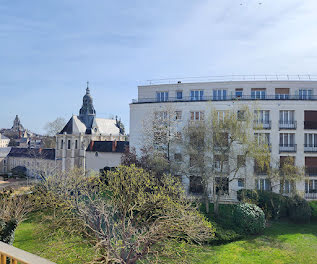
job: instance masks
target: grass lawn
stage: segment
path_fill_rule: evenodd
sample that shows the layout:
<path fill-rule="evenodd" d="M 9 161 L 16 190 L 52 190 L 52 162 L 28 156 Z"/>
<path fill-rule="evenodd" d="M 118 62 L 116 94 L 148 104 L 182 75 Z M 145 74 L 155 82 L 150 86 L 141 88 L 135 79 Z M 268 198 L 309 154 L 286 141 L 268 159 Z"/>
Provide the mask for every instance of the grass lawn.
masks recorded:
<path fill-rule="evenodd" d="M 317 223 L 297 225 L 287 222 L 273 222 L 271 227 L 267 228 L 262 235 L 249 238 L 219 246 L 196 246 L 178 245 L 173 248 L 181 253 L 186 252 L 186 260 L 170 260 L 164 259 L 163 263 L 203 263 L 207 264 L 216 263 L 298 263 L 317 263 Z M 66 234 L 60 233 L 51 236 L 48 227 L 38 221 L 35 214 L 29 220 L 20 224 L 16 232 L 14 246 L 25 250 L 61 264 L 76 263 L 76 264 L 87 263 L 94 257 L 94 249 L 86 243 L 79 237 L 70 237 Z"/>
<path fill-rule="evenodd" d="M 238 241 L 229 243 L 225 245 L 213 246 L 194 246 L 190 248 L 185 248 L 189 256 L 187 260 L 190 263 L 203 263 L 207 264 L 216 263 L 231 264 L 238 263 L 303 263 L 307 264 L 310 263 L 314 264 L 317 263 L 317 223 L 314 223 L 302 225 L 297 225 L 287 222 L 274 222 L 262 235 L 245 239 Z M 178 250 L 183 251 L 183 247 L 180 246 Z"/>
<path fill-rule="evenodd" d="M 75 264 L 87 263 L 93 259 L 94 255 L 94 251 L 93 247 L 84 242 L 81 237 L 71 236 L 61 232 L 57 234 L 52 235 L 47 225 L 42 223 L 38 219 L 38 215 L 36 213 L 26 221 L 19 225 L 15 233 L 14 246 L 29 252 L 58 263 L 64 264 L 77 263 Z"/>

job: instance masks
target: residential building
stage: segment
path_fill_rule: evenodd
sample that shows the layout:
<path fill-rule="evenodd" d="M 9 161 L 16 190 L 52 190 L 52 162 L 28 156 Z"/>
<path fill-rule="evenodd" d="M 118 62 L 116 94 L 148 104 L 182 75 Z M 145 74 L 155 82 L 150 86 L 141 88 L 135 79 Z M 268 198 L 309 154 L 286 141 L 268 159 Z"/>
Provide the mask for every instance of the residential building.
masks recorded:
<path fill-rule="evenodd" d="M 196 82 L 183 82 L 143 85 L 138 87 L 138 98 L 130 104 L 130 146 L 135 148 L 138 154 L 144 144 L 144 137 L 148 130 L 146 126 L 151 125 L 150 116 L 155 119 L 155 113 L 170 111 L 175 111 L 178 133 L 182 133 L 182 129 L 191 122 L 205 122 L 207 113 L 213 108 L 219 112 L 219 119 L 223 118 L 223 113 L 228 110 L 238 111 L 247 105 L 255 115 L 253 135 L 260 142 L 267 142 L 270 147 L 272 159 L 279 160 L 289 156 L 294 157 L 295 165 L 306 168 L 306 181 L 296 182 L 296 190 L 308 199 L 317 199 L 317 81 L 307 80 L 289 80 L 289 75 L 285 80 L 258 80 L 220 81 Z M 233 180 L 228 183 L 228 199 L 236 200 L 236 191 L 242 188 L 251 188 L 269 190 L 272 185 L 266 177 L 265 171 L 259 171 L 253 162 L 247 165 L 245 172 L 245 181 Z M 184 183 L 188 191 L 196 184 L 183 176 Z M 190 162 L 188 157 L 183 157 L 183 162 Z M 176 146 L 177 152 L 182 153 L 182 149 Z M 242 118 L 242 113 L 238 113 L 238 117 Z M 274 190 L 278 192 L 276 187 Z"/>

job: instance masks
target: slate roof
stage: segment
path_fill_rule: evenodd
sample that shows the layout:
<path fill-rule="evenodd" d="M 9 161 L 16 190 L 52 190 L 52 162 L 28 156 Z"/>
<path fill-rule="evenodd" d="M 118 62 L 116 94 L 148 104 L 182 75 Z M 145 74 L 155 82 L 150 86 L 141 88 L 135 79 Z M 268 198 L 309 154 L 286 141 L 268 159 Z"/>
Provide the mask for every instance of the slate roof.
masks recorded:
<path fill-rule="evenodd" d="M 105 152 L 122 153 L 125 151 L 126 147 L 130 146 L 128 141 L 92 141 L 89 146 L 88 145 L 87 151 L 98 152 Z"/>
<path fill-rule="evenodd" d="M 10 152 L 9 152 L 8 156 L 13 157 L 29 158 L 46 159 L 51 160 L 55 160 L 55 149 L 48 149 L 28 148 L 16 148 L 12 147 Z"/>
<path fill-rule="evenodd" d="M 5 136 L 0 133 L 0 139 L 9 139 L 9 138 Z"/>
<path fill-rule="evenodd" d="M 65 126 L 59 134 L 62 134 L 66 132 L 68 134 L 80 134 L 78 133 L 93 134 L 91 133 L 110 135 L 110 134 L 115 135 L 119 135 L 120 130 L 119 129 L 116 125 L 116 120 L 112 119 L 94 118 L 96 117 L 94 117 L 92 125 L 92 129 L 86 127 L 86 125 L 80 120 L 78 116 L 74 115 L 72 117 Z"/>
<path fill-rule="evenodd" d="M 4 158 L 7 157 L 7 156 L 11 150 L 11 147 L 8 147 L 4 148 L 0 148 L 0 158 Z"/>

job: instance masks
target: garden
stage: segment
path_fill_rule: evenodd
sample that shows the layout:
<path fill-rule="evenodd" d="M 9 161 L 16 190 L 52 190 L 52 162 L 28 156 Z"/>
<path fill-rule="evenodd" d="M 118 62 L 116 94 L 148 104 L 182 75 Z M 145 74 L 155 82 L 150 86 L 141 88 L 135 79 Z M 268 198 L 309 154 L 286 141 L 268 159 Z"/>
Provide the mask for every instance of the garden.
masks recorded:
<path fill-rule="evenodd" d="M 308 202 L 299 196 L 285 197 L 276 193 L 247 190 L 238 191 L 239 204 L 220 204 L 218 214 L 214 213 L 213 204 L 206 205 L 197 200 L 187 200 L 180 181 L 166 174 L 159 178 L 149 172 L 131 165 L 125 166 L 109 171 L 104 176 L 94 175 L 86 177 L 83 171 L 77 169 L 65 174 L 57 175 L 23 193 L 16 194 L 11 191 L 6 191 L 1 194 L 1 203 L 0 240 L 12 244 L 16 247 L 59 263 L 213 263 L 315 263 L 317 256 L 317 202 Z"/>

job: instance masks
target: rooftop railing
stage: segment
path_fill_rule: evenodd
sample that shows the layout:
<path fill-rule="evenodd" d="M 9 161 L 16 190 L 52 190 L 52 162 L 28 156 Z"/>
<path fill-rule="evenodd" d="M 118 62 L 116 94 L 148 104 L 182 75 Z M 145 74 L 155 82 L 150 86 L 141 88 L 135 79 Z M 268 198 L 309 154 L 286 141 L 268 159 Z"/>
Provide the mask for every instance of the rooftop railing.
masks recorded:
<path fill-rule="evenodd" d="M 218 97 L 208 96 L 204 96 L 199 98 L 194 98 L 190 96 L 183 96 L 182 98 L 172 97 L 164 98 L 164 100 L 157 100 L 159 99 L 155 97 L 149 98 L 145 98 L 133 99 L 132 102 L 133 104 L 142 103 L 153 103 L 176 102 L 189 102 L 212 101 L 238 101 L 251 100 L 256 101 L 261 100 L 276 100 L 280 101 L 295 100 L 300 100 L 313 101 L 317 100 L 317 95 L 304 96 L 298 95 L 288 95 L 288 97 L 280 97 L 276 95 L 268 95 L 262 96 L 259 98 L 253 95 L 245 95 L 239 96 L 231 95 L 233 96 L 228 95 L 226 96 Z"/>
<path fill-rule="evenodd" d="M 292 75 L 288 74 L 283 75 L 265 74 L 259 75 L 227 75 L 205 76 L 188 77 L 180 78 L 168 78 L 156 79 L 146 80 L 146 84 L 152 85 L 165 84 L 190 83 L 195 82 L 214 82 L 237 81 L 317 81 L 317 75 L 305 74 Z"/>
<path fill-rule="evenodd" d="M 0 243 L 0 264 L 5 264 L 9 263 L 14 264 L 55 264 L 55 263 L 40 257 L 32 254 L 20 249 L 14 247 L 5 243 L 1 242 Z"/>

